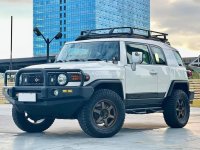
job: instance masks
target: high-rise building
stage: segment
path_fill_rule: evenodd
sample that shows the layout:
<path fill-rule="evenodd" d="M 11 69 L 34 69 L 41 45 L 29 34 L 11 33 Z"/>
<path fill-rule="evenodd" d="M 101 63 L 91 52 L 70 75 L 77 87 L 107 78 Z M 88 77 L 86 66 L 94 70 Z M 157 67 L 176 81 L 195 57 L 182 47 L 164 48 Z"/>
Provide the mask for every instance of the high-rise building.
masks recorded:
<path fill-rule="evenodd" d="M 50 50 L 50 55 L 56 55 L 59 51 L 66 41 L 71 41 L 80 35 L 80 31 L 84 30 L 101 28 L 114 27 L 119 27 L 126 26 L 137 27 L 145 29 L 150 29 L 150 0 L 41 0 L 33 0 L 34 22 L 33 20 L 34 27 L 38 27 L 46 37 L 53 38 L 60 30 L 63 34 L 62 39 L 57 41 L 55 40 L 51 43 Z M 34 34 L 34 56 L 41 56 L 46 54 L 46 45 L 42 38 L 36 37 Z"/>

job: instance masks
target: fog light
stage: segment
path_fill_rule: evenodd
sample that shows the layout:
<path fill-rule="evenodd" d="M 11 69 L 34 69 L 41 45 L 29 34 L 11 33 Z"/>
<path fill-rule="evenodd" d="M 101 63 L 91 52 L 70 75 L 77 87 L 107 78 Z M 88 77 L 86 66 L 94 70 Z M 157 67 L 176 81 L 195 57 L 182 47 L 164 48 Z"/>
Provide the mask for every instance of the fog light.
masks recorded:
<path fill-rule="evenodd" d="M 54 96 L 58 96 L 59 92 L 58 90 L 54 90 L 53 94 L 54 92 Z"/>

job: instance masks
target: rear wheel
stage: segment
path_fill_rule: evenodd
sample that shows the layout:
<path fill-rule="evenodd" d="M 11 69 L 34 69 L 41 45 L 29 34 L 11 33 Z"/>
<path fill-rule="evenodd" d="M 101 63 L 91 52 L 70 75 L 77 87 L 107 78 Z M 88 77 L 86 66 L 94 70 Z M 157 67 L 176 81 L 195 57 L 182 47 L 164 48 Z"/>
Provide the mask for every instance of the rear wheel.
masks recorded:
<path fill-rule="evenodd" d="M 175 90 L 172 94 L 169 99 L 166 100 L 164 106 L 164 118 L 167 125 L 173 128 L 180 128 L 184 127 L 187 123 L 189 119 L 190 113 L 190 107 L 189 100 L 187 95 L 184 91 L 180 90 Z"/>
<path fill-rule="evenodd" d="M 118 133 L 122 126 L 124 122 L 125 116 L 125 107 L 123 102 L 120 96 L 116 93 L 110 90 L 104 89 L 95 92 L 90 102 L 85 106 L 84 106 L 79 115 L 78 118 L 79 123 L 84 132 L 89 135 L 94 137 L 101 138 L 110 137 Z"/>
<path fill-rule="evenodd" d="M 18 127 L 19 128 L 24 131 L 32 133 L 41 132 L 42 132 L 48 129 L 53 123 L 55 119 L 50 118 L 36 119 L 35 119 L 28 114 L 24 112 L 23 113 L 18 111 L 14 106 L 12 109 L 12 114 L 13 120 Z"/>

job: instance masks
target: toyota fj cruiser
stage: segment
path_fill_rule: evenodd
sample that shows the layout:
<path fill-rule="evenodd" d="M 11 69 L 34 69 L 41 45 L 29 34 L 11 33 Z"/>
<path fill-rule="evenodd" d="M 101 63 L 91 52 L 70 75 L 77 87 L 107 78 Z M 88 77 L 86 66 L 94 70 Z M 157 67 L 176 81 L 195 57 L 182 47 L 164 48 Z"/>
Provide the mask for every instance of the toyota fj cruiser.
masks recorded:
<path fill-rule="evenodd" d="M 194 98 L 194 93 L 189 91 L 189 87 L 187 73 L 180 55 L 178 51 L 170 46 L 167 38 L 167 34 L 153 31 L 145 30 L 129 27 L 123 27 L 121 28 L 115 28 L 85 31 L 82 31 L 80 36 L 73 42 L 66 43 L 56 59 L 55 63 L 31 66 L 20 70 L 16 72 L 15 81 L 15 86 L 10 88 L 7 84 L 7 77 L 14 71 L 6 71 L 5 77 L 4 95 L 13 106 L 12 113 L 13 119 L 16 125 L 22 130 L 28 132 L 41 132 L 49 128 L 53 123 L 55 119 L 78 119 L 80 125 L 84 132 L 89 135 L 95 137 L 110 137 L 116 134 L 122 128 L 125 117 L 125 113 L 132 114 L 144 114 L 158 112 L 162 112 L 167 125 L 173 128 L 182 128 L 187 124 L 190 114 L 190 107 L 189 102 Z"/>

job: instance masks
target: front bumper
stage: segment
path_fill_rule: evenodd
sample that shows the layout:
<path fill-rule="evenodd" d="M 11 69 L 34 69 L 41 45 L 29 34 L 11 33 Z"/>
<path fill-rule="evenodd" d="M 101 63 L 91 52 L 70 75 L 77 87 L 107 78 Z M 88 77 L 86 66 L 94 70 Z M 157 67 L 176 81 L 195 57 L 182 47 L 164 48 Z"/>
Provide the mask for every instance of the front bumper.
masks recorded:
<path fill-rule="evenodd" d="M 5 86 L 3 89 L 3 93 L 7 100 L 15 107 L 21 112 L 26 112 L 31 115 L 33 115 L 39 117 L 50 117 L 62 119 L 73 118 L 75 118 L 81 107 L 89 100 L 92 95 L 94 91 L 93 87 L 83 87 L 85 86 L 77 87 L 46 87 L 41 86 L 35 87 L 21 86 L 9 87 Z M 36 93 L 36 102 L 19 102 L 18 99 L 18 93 Z M 55 96 L 53 93 L 54 89 L 59 91 L 59 95 Z"/>

